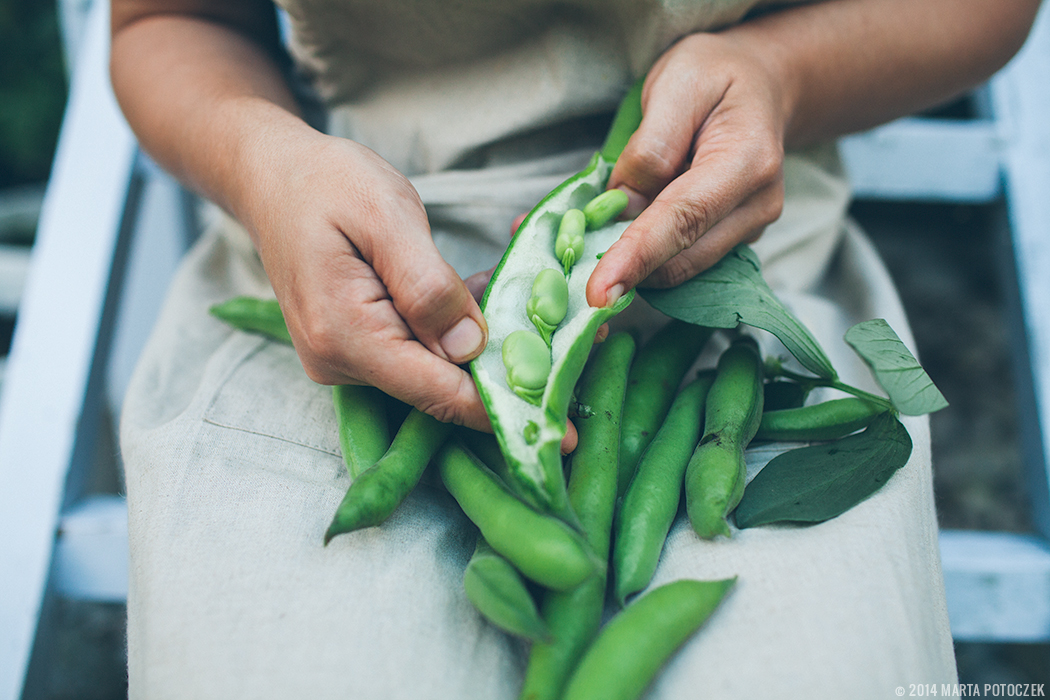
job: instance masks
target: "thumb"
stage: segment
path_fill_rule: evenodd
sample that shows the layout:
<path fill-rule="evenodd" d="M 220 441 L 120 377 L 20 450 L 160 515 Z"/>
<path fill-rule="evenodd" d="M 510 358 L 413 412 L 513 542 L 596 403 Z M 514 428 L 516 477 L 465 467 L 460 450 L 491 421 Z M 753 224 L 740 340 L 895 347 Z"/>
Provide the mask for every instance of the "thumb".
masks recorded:
<path fill-rule="evenodd" d="M 395 308 L 420 342 L 436 355 L 456 364 L 461 364 L 474 358 L 483 350 L 487 342 L 487 324 L 474 297 L 466 284 L 440 255 L 432 243 L 424 243 L 402 251 L 387 269 L 376 271 L 386 284 Z"/>
<path fill-rule="evenodd" d="M 700 126 L 702 109 L 697 109 L 695 88 L 681 84 L 673 75 L 669 76 L 665 71 L 655 71 L 646 82 L 642 97 L 643 118 L 619 157 L 611 174 L 608 186 L 625 190 L 631 199 L 625 217 L 634 218 L 671 182 L 688 168 L 693 144 Z"/>

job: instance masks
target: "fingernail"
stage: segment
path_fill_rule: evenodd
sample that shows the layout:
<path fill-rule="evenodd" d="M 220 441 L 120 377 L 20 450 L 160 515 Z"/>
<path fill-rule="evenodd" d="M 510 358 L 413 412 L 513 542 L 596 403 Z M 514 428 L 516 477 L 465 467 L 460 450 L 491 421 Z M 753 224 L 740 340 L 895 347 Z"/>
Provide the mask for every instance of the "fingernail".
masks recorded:
<path fill-rule="evenodd" d="M 624 285 L 618 283 L 613 286 L 607 291 L 606 302 L 607 307 L 615 304 L 623 295 L 625 290 Z"/>
<path fill-rule="evenodd" d="M 628 196 L 628 204 L 625 210 L 620 214 L 620 218 L 628 220 L 637 218 L 649 203 L 648 199 L 643 195 L 624 185 L 618 188 L 625 192 Z"/>
<path fill-rule="evenodd" d="M 440 341 L 440 345 L 450 360 L 457 363 L 470 359 L 482 350 L 484 337 L 480 327 L 471 317 L 465 317 L 444 335 Z"/>

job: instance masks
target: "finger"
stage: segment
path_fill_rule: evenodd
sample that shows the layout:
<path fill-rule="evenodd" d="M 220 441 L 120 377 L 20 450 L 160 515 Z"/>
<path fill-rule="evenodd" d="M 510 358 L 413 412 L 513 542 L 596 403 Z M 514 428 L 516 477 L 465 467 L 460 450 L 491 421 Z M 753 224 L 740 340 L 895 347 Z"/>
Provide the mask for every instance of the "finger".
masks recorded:
<path fill-rule="evenodd" d="M 517 216 L 512 222 L 511 227 L 511 236 L 515 235 L 520 226 L 524 220 L 528 215 L 528 213 L 522 213 Z"/>
<path fill-rule="evenodd" d="M 771 186 L 776 189 L 782 179 L 782 149 L 773 139 L 736 142 L 727 138 L 698 153 L 689 170 L 671 182 L 602 257 L 588 281 L 587 298 L 590 306 L 604 306 L 614 302 L 628 289 L 635 287 L 666 262 L 695 243 L 720 221 L 754 193 Z M 780 214 L 773 196 L 762 211 L 769 223 Z"/>
<path fill-rule="evenodd" d="M 475 273 L 464 280 L 466 286 L 477 303 L 480 304 L 486 289 L 496 268 L 495 266 L 487 270 Z"/>
<path fill-rule="evenodd" d="M 566 433 L 561 442 L 560 449 L 562 455 L 567 455 L 574 451 L 578 444 L 578 433 L 571 420 L 567 422 Z"/>
<path fill-rule="evenodd" d="M 386 239 L 383 246 L 374 246 L 371 250 L 361 249 L 362 254 L 383 281 L 397 310 L 420 343 L 441 359 L 460 364 L 473 359 L 483 350 L 487 341 L 487 326 L 477 302 L 465 283 L 441 256 L 431 238 L 425 212 L 414 190 L 406 184 L 410 191 L 399 194 L 401 201 L 384 201 L 377 214 L 382 223 L 378 234 Z"/>
<path fill-rule="evenodd" d="M 389 353 L 367 368 L 369 372 L 366 381 L 381 388 L 389 394 L 444 422 L 448 422 L 485 432 L 492 432 L 491 424 L 471 375 L 462 368 L 442 360 L 417 342 L 410 340 L 389 349 Z"/>
<path fill-rule="evenodd" d="M 739 243 L 752 243 L 758 239 L 768 224 L 779 216 L 783 200 L 782 181 L 758 192 L 720 221 L 692 245 L 668 260 L 641 282 L 640 286 L 658 288 L 674 287 L 688 280 L 712 266 Z"/>
<path fill-rule="evenodd" d="M 679 71 L 663 71 L 661 62 L 650 73 L 643 92 L 643 119 L 615 164 L 608 187 L 622 189 L 629 194 L 628 216 L 637 214 L 688 167 L 696 137 L 706 117 L 717 104 L 721 96 L 719 84 L 713 81 L 688 81 Z"/>

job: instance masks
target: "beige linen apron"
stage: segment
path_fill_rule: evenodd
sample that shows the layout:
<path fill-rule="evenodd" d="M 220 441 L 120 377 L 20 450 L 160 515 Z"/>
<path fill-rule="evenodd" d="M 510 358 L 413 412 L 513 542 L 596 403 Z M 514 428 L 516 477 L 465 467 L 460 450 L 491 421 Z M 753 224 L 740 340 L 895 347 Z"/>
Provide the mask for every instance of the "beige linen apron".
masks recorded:
<path fill-rule="evenodd" d="M 245 231 L 222 214 L 215 218 L 180 270 L 128 391 L 121 429 L 128 492 L 131 565 L 128 611 L 130 698 L 505 699 L 517 697 L 527 648 L 482 621 L 464 595 L 461 579 L 475 533 L 447 493 L 422 485 L 385 525 L 340 537 L 324 548 L 321 537 L 349 482 L 341 458 L 329 389 L 310 382 L 291 348 L 232 330 L 207 315 L 207 306 L 239 294 L 273 295 Z M 368 144 L 411 178 L 426 205 L 438 247 L 462 276 L 491 266 L 503 252 L 511 219 L 584 164 L 602 135 L 595 130 L 627 86 L 678 35 L 737 21 L 750 2 L 470 2 L 302 0 L 288 6 L 296 61 L 331 105 L 329 131 Z M 937 547 L 927 420 L 906 419 L 916 447 L 911 459 L 878 494 L 837 519 L 812 527 L 769 527 L 737 532 L 732 539 L 700 543 L 684 521 L 676 523 L 655 580 L 739 576 L 737 587 L 716 615 L 663 672 L 647 698 L 886 698 L 907 684 L 956 681 Z M 768 280 L 818 336 L 845 380 L 871 386 L 866 371 L 840 340 L 846 327 L 860 320 L 882 316 L 912 345 L 896 291 L 871 245 L 844 217 L 849 195 L 830 148 L 787 156 L 785 212 L 756 245 Z M 655 314 L 638 302 L 617 322 L 622 326 L 652 326 Z M 752 473 L 771 454 L 751 451 Z"/>

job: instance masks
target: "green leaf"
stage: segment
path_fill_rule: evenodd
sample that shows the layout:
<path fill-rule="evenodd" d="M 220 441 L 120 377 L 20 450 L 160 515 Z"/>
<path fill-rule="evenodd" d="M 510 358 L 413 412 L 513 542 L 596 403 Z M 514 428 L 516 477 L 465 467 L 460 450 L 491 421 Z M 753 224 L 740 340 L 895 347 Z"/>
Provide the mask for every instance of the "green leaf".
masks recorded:
<path fill-rule="evenodd" d="M 674 288 L 639 290 L 648 303 L 668 316 L 706 327 L 732 329 L 742 323 L 765 330 L 775 335 L 805 368 L 823 379 L 834 379 L 837 375 L 824 351 L 810 332 L 779 300 L 762 277 L 758 258 L 749 247 L 741 244 L 710 269 Z"/>
<path fill-rule="evenodd" d="M 857 324 L 847 331 L 844 339 L 870 367 L 877 381 L 887 393 L 890 400 L 896 409 L 906 415 L 921 415 L 934 412 L 946 407 L 948 403 L 925 371 L 885 320 L 875 319 Z"/>
<path fill-rule="evenodd" d="M 747 486 L 735 513 L 736 526 L 743 529 L 776 522 L 818 523 L 836 517 L 867 498 L 883 486 L 896 471 L 906 463 L 911 453 L 912 443 L 907 430 L 891 412 L 879 416 L 863 432 L 829 443 L 801 448 L 782 453 L 769 462 Z"/>

